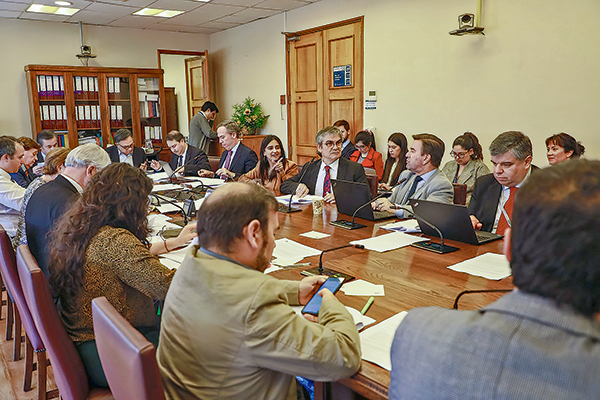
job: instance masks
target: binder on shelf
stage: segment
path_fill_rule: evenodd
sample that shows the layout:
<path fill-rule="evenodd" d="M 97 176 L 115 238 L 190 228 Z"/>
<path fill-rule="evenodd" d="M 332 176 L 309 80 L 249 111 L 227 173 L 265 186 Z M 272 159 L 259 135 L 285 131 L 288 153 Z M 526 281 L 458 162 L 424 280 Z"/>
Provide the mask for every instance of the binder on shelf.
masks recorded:
<path fill-rule="evenodd" d="M 49 116 L 51 127 L 50 129 L 55 130 L 57 129 L 56 120 L 56 106 L 54 105 L 49 105 Z"/>
<path fill-rule="evenodd" d="M 64 78 L 63 76 L 59 76 L 59 88 L 60 86 L 59 93 L 59 97 L 62 99 L 64 99 Z"/>
<path fill-rule="evenodd" d="M 85 128 L 91 128 L 91 109 L 90 105 L 86 105 L 85 104 L 84 109 Z"/>
<path fill-rule="evenodd" d="M 58 75 L 56 75 L 52 77 L 53 81 L 53 95 L 54 99 L 59 99 L 61 98 L 60 93 L 60 80 Z"/>
<path fill-rule="evenodd" d="M 67 109 L 66 105 L 62 105 L 61 107 L 62 109 L 63 119 L 63 123 L 64 129 L 68 129 Z"/>
<path fill-rule="evenodd" d="M 117 116 L 117 126 L 119 127 L 123 127 L 123 107 L 122 105 L 118 105 L 116 106 Z"/>
<path fill-rule="evenodd" d="M 74 76 L 75 86 L 75 98 L 78 99 L 82 99 L 82 81 L 81 77 L 77 76 L 75 78 Z"/>
<path fill-rule="evenodd" d="M 91 127 L 94 128 L 98 128 L 97 123 L 97 116 L 96 112 L 97 110 L 96 106 L 92 105 L 90 108 L 91 114 Z"/>
<path fill-rule="evenodd" d="M 53 99 L 53 91 L 52 76 L 45 76 L 46 84 L 46 99 Z"/>
<path fill-rule="evenodd" d="M 98 99 L 97 94 L 95 90 L 95 86 L 94 77 L 88 77 L 88 84 L 89 98 L 92 99 Z"/>
<path fill-rule="evenodd" d="M 47 105 L 43 105 L 41 106 L 42 110 L 41 116 L 42 122 L 42 128 L 45 129 L 51 129 L 50 117 L 49 110 L 49 106 Z"/>
<path fill-rule="evenodd" d="M 60 105 L 56 105 L 56 126 L 58 130 L 62 130 L 65 129 L 63 118 L 63 107 Z"/>
<path fill-rule="evenodd" d="M 101 120 L 102 122 L 101 117 L 100 106 L 98 105 L 94 106 L 96 107 L 97 123 L 97 127 L 100 128 L 101 128 L 102 125 Z"/>
<path fill-rule="evenodd" d="M 45 100 L 47 97 L 46 81 L 45 76 L 41 76 L 37 75 L 38 83 L 38 95 L 41 100 Z"/>
<path fill-rule="evenodd" d="M 99 99 L 99 94 L 98 81 L 98 77 L 94 77 L 94 84 L 96 99 Z"/>
<path fill-rule="evenodd" d="M 77 114 L 78 112 L 77 121 L 77 128 L 85 128 L 84 110 L 84 106 L 83 105 L 79 105 L 78 107 L 77 105 Z"/>
<path fill-rule="evenodd" d="M 117 125 L 116 118 L 117 120 L 117 112 L 116 105 L 110 105 L 110 126 L 112 127 L 116 127 Z"/>
<path fill-rule="evenodd" d="M 109 77 L 107 78 L 108 86 L 108 98 L 110 99 L 114 99 L 114 91 L 115 93 L 114 84 L 114 79 L 113 77 Z"/>
<path fill-rule="evenodd" d="M 120 99 L 121 97 L 120 82 L 121 84 L 120 79 L 119 77 L 115 77 L 114 80 L 114 85 L 115 99 Z"/>
<path fill-rule="evenodd" d="M 81 77 L 82 87 L 82 99 L 87 99 L 89 98 L 88 83 L 88 77 L 84 76 L 85 77 Z"/>

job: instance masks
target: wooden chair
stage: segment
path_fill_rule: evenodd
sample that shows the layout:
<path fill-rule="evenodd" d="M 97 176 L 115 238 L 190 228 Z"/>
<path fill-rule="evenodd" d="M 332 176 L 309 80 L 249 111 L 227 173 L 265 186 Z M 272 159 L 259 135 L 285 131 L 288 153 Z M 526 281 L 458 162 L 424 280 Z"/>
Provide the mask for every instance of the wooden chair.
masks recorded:
<path fill-rule="evenodd" d="M 155 347 L 116 310 L 104 296 L 92 300 L 92 309 L 96 342 L 103 369 L 112 392 L 117 399 L 145 400 L 165 400 L 164 390 L 156 357 Z"/>
<path fill-rule="evenodd" d="M 219 169 L 218 168 L 220 161 L 220 157 L 208 156 L 209 163 L 213 172 L 215 172 Z"/>
<path fill-rule="evenodd" d="M 80 357 L 73 343 L 65 330 L 50 292 L 50 288 L 45 276 L 30 252 L 27 245 L 20 245 L 17 250 L 17 267 L 24 295 L 38 332 L 47 349 L 49 357 L 52 363 L 54 376 L 61 397 L 65 400 L 106 399 L 114 399 L 108 389 L 94 389 L 90 390 L 86 373 Z"/>
<path fill-rule="evenodd" d="M 453 199 L 454 204 L 461 205 L 466 205 L 467 193 L 467 185 L 465 184 L 452 183 L 454 191 L 454 201 Z"/>

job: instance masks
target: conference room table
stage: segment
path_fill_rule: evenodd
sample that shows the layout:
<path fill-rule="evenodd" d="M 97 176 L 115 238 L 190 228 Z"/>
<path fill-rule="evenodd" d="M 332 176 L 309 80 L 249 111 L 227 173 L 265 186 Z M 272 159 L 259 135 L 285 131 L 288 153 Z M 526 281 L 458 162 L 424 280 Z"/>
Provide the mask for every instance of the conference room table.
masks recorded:
<path fill-rule="evenodd" d="M 498 281 L 447 269 L 452 265 L 485 253 L 502 253 L 503 239 L 478 246 L 447 240 L 444 243 L 460 248 L 453 253 L 440 254 L 410 246 L 381 253 L 364 249 L 347 248 L 326 253 L 323 257 L 323 266 L 348 274 L 375 284 L 384 284 L 385 296 L 377 297 L 365 315 L 375 319 L 375 324 L 403 311 L 418 307 L 434 306 L 452 308 L 456 295 L 465 290 L 480 290 L 513 289 L 512 276 Z M 275 238 L 286 238 L 322 251 L 347 244 L 352 241 L 381 235 L 391 232 L 380 227 L 395 220 L 374 222 L 356 218 L 356 222 L 364 224 L 365 228 L 348 230 L 330 225 L 330 221 L 350 218 L 344 215 L 338 215 L 335 205 L 325 204 L 322 215 L 313 215 L 312 205 L 302 206 L 303 211 L 292 213 L 278 213 L 280 228 Z M 328 384 L 315 382 L 315 399 L 335 398 L 356 398 L 355 393 L 370 399 L 386 399 L 390 380 L 390 372 L 375 364 L 363 360 L 360 370 L 350 378 Z M 479 293 L 462 296 L 459 305 L 459 309 L 477 309 L 494 301 L 506 293 Z M 347 296 L 341 290 L 335 295 L 344 305 L 361 310 L 369 298 L 364 296 Z M 303 278 L 301 273 L 306 267 L 284 269 L 271 273 L 276 278 L 298 280 Z M 331 235 L 321 239 L 308 238 L 298 235 L 312 230 Z M 310 256 L 300 262 L 311 262 L 311 267 L 318 266 L 319 256 Z M 439 242 L 439 238 L 429 238 L 435 242 Z"/>

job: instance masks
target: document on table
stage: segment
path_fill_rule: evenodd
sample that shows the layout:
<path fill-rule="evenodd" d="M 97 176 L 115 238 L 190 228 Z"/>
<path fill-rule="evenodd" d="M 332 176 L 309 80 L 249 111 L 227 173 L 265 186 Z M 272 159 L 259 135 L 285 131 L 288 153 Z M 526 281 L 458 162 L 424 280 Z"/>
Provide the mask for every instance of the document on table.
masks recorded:
<path fill-rule="evenodd" d="M 366 326 L 373 324 L 376 320 L 367 316 L 363 315 L 357 310 L 351 307 L 346 306 L 346 308 L 351 315 L 355 323 L 358 331 L 359 330 Z M 302 316 L 301 310 L 303 309 L 303 306 L 291 306 L 295 313 Z"/>
<path fill-rule="evenodd" d="M 180 249 L 171 251 L 160 255 L 161 258 L 165 258 L 176 262 L 180 264 L 184 259 L 190 248 L 193 244 L 189 244 L 189 245 Z"/>
<path fill-rule="evenodd" d="M 165 266 L 170 269 L 177 269 L 180 265 L 182 263 L 165 258 L 159 258 L 159 261 Z"/>
<path fill-rule="evenodd" d="M 224 185 L 225 181 L 219 178 L 211 178 L 197 177 L 199 178 L 194 177 L 194 182 L 187 183 L 193 187 L 201 186 L 199 185 L 203 184 L 207 186 L 212 186 L 214 187 Z M 188 178 L 190 177 L 186 177 L 186 179 Z"/>
<path fill-rule="evenodd" d="M 273 252 L 273 256 L 280 265 L 289 265 L 294 264 L 306 257 L 310 256 L 319 255 L 322 251 L 301 244 L 286 238 L 275 240 L 276 246 Z"/>
<path fill-rule="evenodd" d="M 292 199 L 292 204 L 294 205 L 303 204 L 307 204 L 312 203 L 313 200 L 322 200 L 323 198 L 324 197 L 313 195 L 308 195 L 302 198 L 298 198 L 298 196 L 294 195 Z M 291 195 L 282 195 L 284 196 L 279 196 L 276 198 L 278 202 L 282 204 L 287 205 L 289 204 L 290 196 Z"/>
<path fill-rule="evenodd" d="M 302 236 L 315 239 L 320 239 L 331 236 L 328 234 L 327 234 L 315 231 L 311 231 L 309 232 L 301 233 L 300 236 Z"/>
<path fill-rule="evenodd" d="M 407 312 L 403 311 L 371 327 L 360 333 L 362 355 L 362 359 L 377 364 L 391 372 L 391 348 L 395 333 L 398 327 L 407 314 Z"/>
<path fill-rule="evenodd" d="M 421 231 L 417 221 L 414 219 L 407 219 L 409 220 L 404 220 L 380 226 L 380 228 L 388 230 L 403 232 L 410 233 L 420 233 Z"/>
<path fill-rule="evenodd" d="M 393 232 L 391 233 L 366 239 L 353 241 L 349 244 L 363 244 L 367 249 L 379 252 L 384 252 L 407 246 L 413 243 L 430 240 L 426 238 L 413 236 L 402 232 Z"/>
<path fill-rule="evenodd" d="M 385 296 L 384 285 L 373 284 L 373 283 L 359 279 L 346 283 L 339 289 L 347 295 L 356 296 Z"/>
<path fill-rule="evenodd" d="M 183 206 L 183 203 L 177 202 L 174 203 L 180 206 L 179 207 L 173 204 L 164 202 L 160 205 L 155 207 L 161 214 L 164 213 L 178 212 L 182 209 L 178 208 Z"/>
<path fill-rule="evenodd" d="M 157 172 L 159 173 L 148 174 L 148 175 L 154 182 L 158 181 L 162 179 L 166 179 L 168 178 L 168 174 L 165 172 Z"/>
<path fill-rule="evenodd" d="M 479 276 L 492 280 L 501 280 L 511 275 L 510 264 L 504 255 L 492 253 L 488 252 L 478 256 L 453 265 L 446 268 L 448 268 L 460 272 L 464 272 L 472 275 Z"/>
<path fill-rule="evenodd" d="M 176 184 L 155 184 L 153 187 L 152 192 L 164 191 L 169 190 L 182 190 L 183 186 Z"/>

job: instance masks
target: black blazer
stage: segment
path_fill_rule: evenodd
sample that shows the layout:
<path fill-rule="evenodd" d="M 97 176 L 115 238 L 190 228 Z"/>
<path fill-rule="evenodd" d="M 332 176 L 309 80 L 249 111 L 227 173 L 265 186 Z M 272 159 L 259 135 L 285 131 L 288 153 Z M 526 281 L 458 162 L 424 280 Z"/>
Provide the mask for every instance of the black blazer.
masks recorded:
<path fill-rule="evenodd" d="M 25 216 L 26 232 L 29 248 L 45 275 L 48 276 L 49 249 L 46 248 L 49 241 L 47 234 L 52 228 L 56 220 L 60 218 L 68 209 L 72 203 L 78 199 L 80 195 L 76 188 L 62 175 L 58 175 L 54 180 L 43 185 L 36 190 L 31 197 L 27 206 Z"/>
<path fill-rule="evenodd" d="M 146 161 L 146 154 L 143 148 L 139 147 L 135 147 L 132 154 L 133 166 L 137 168 Z M 112 163 L 120 162 L 119 151 L 116 145 L 106 147 L 107 154 L 108 153 Z"/>
<path fill-rule="evenodd" d="M 190 162 L 190 164 L 184 167 L 184 175 L 189 176 L 197 176 L 200 169 L 211 171 L 211 168 L 209 163 L 208 158 L 205 152 L 193 146 L 188 145 L 186 156 L 184 160 L 184 164 Z M 177 167 L 178 159 L 179 156 L 173 153 L 169 162 L 170 167 L 174 172 Z M 195 157 L 199 157 L 198 158 L 194 160 Z"/>
<path fill-rule="evenodd" d="M 235 173 L 236 177 L 240 175 L 246 174 L 254 168 L 258 162 L 258 158 L 255 152 L 251 149 L 240 142 L 239 146 L 233 158 L 230 163 L 228 170 L 231 172 Z M 224 151 L 221 156 L 219 164 L 219 168 L 223 168 L 228 151 Z M 210 167 L 206 169 L 211 170 Z"/>
<path fill-rule="evenodd" d="M 288 179 L 282 183 L 280 189 L 281 193 L 289 194 L 295 192 L 298 183 L 303 183 L 309 188 L 309 194 L 314 195 L 317 178 L 322 162 L 320 159 L 310 164 L 305 164 L 302 169 L 307 168 L 306 172 L 303 176 L 301 182 L 299 182 L 302 171 L 293 177 Z M 342 180 L 365 183 L 368 183 L 364 168 L 361 164 L 340 157 L 339 162 L 339 169 L 337 175 L 337 180 Z"/>
<path fill-rule="evenodd" d="M 470 215 L 474 215 L 482 224 L 481 230 L 491 232 L 494 224 L 496 214 L 502 191 L 502 185 L 494 178 L 493 174 L 488 174 L 480 177 L 476 180 L 468 208 Z M 540 169 L 533 165 L 531 165 L 532 173 Z"/>
<path fill-rule="evenodd" d="M 18 184 L 23 188 L 27 188 L 32 181 L 38 176 L 33 173 L 33 172 L 31 168 L 27 171 L 29 175 L 26 174 L 25 169 L 23 165 L 21 165 L 18 171 L 14 173 L 10 173 L 11 178 Z"/>
<path fill-rule="evenodd" d="M 350 157 L 356 149 L 355 145 L 351 142 L 347 143 L 349 144 L 342 150 L 341 158 L 342 157 L 346 159 L 350 159 Z"/>

